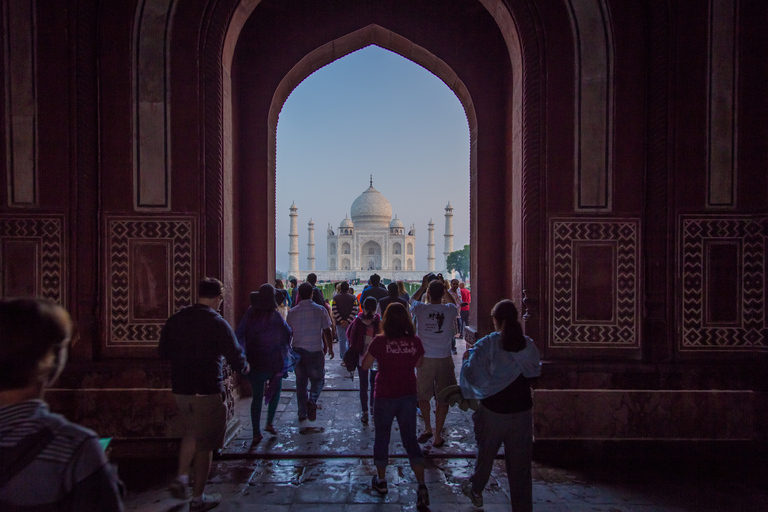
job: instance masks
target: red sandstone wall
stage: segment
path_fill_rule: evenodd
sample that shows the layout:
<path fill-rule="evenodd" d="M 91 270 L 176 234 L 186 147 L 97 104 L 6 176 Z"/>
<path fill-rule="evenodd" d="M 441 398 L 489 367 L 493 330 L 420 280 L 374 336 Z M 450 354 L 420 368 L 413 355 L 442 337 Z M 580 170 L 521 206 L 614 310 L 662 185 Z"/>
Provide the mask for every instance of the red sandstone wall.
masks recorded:
<path fill-rule="evenodd" d="M 82 335 L 75 347 L 67 388 L 94 381 L 120 386 L 122 370 L 140 368 L 166 379 L 154 351 L 164 308 L 172 310 L 194 299 L 194 283 L 205 273 L 224 278 L 234 295 L 225 315 L 235 320 L 245 307 L 245 293 L 269 278 L 274 269 L 274 182 L 267 172 L 267 117 L 271 99 L 283 75 L 310 50 L 374 22 L 411 40 L 445 61 L 466 85 L 476 108 L 479 133 L 472 241 L 478 301 L 476 321 L 481 333 L 488 332 L 487 311 L 518 279 L 530 298 L 528 329 L 549 361 L 545 381 L 564 388 L 721 389 L 765 389 L 766 280 L 765 261 L 768 189 L 766 66 L 768 6 L 757 0 L 741 1 L 732 29 L 738 50 L 734 77 L 734 191 L 732 204 L 713 205 L 708 151 L 711 47 L 707 3 L 695 1 L 605 2 L 612 50 L 609 205 L 582 209 L 577 203 L 575 124 L 579 98 L 575 85 L 577 51 L 569 3 L 506 0 L 520 38 L 522 67 L 513 69 L 502 37 L 484 6 L 475 1 L 387 3 L 324 2 L 319 13 L 298 7 L 307 3 L 263 0 L 242 30 L 233 65 L 232 206 L 214 193 L 222 184 L 221 130 L 222 98 L 216 96 L 222 42 L 235 0 L 178 2 L 170 34 L 169 208 L 148 211 L 135 208 L 133 62 L 136 2 L 37 2 L 35 34 L 36 169 L 37 201 L 29 206 L 0 202 L 2 294 L 30 292 L 60 301 L 72 311 Z M 523 188 L 522 225 L 524 269 L 513 268 L 510 215 L 496 223 L 487 221 L 508 208 L 509 190 L 517 178 Z M 0 182 L 9 190 L 12 161 L 9 140 L 14 112 L 8 101 L 15 82 L 6 66 L 0 84 L 6 108 L 1 110 Z M 136 299 L 137 259 L 149 254 L 150 268 L 166 279 L 159 309 L 151 311 Z M 516 177 L 510 166 L 510 115 L 519 107 L 523 117 L 523 175 Z M 511 103 L 511 76 L 523 73 L 523 104 Z M 231 228 L 222 219 L 231 212 Z"/>

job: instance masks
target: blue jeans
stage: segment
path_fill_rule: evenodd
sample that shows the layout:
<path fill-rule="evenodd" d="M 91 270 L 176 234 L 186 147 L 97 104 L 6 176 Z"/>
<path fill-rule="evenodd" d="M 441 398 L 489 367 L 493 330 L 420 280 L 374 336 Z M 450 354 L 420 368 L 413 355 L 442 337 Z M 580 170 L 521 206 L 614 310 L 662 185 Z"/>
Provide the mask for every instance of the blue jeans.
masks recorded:
<path fill-rule="evenodd" d="M 295 368 L 298 414 L 299 418 L 307 418 L 307 412 L 306 404 L 308 399 L 316 403 L 324 386 L 324 355 L 322 350 L 311 352 L 301 348 L 293 348 L 302 357 Z M 308 398 L 307 387 L 308 380 L 310 385 Z"/>
<path fill-rule="evenodd" d="M 360 381 L 360 388 L 359 392 L 360 394 L 361 410 L 367 413 L 369 405 L 368 399 L 369 381 L 370 383 L 370 408 L 373 413 L 374 409 L 374 386 L 377 370 L 369 369 L 371 370 L 362 370 L 358 365 L 358 373 Z M 370 380 L 368 379 L 370 374 Z"/>
<path fill-rule="evenodd" d="M 416 422 L 417 400 L 416 394 L 395 398 L 389 398 L 377 397 L 374 408 L 375 433 L 374 448 L 374 463 L 377 468 L 386 467 L 388 462 L 388 448 L 390 443 L 392 423 L 396 417 L 399 427 L 402 444 L 408 456 L 411 466 L 424 464 L 424 457 L 416 437 Z"/>
<path fill-rule="evenodd" d="M 346 353 L 348 346 L 348 342 L 345 329 L 341 326 L 337 326 L 336 332 L 339 343 L 339 358 L 342 362 L 345 353 Z"/>
<path fill-rule="evenodd" d="M 254 437 L 260 432 L 260 418 L 262 410 L 262 403 L 264 398 L 265 384 L 273 374 L 266 372 L 260 372 L 252 370 L 246 375 L 250 382 L 253 396 L 250 410 Z M 268 405 L 267 425 L 273 424 L 274 419 L 279 401 L 282 385 L 282 378 L 280 378 L 275 392 Z"/>

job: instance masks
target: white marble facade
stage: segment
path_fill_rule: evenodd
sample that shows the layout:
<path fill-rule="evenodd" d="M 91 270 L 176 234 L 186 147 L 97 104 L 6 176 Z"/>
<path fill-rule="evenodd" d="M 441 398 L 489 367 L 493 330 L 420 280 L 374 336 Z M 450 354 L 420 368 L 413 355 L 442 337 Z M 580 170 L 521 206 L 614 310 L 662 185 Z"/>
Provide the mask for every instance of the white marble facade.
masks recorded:
<path fill-rule="evenodd" d="M 373 186 L 371 177 L 370 186 L 353 201 L 349 214 L 335 227 L 328 225 L 326 238 L 327 270 L 298 270 L 298 232 L 296 224 L 297 208 L 295 204 L 291 206 L 291 247 L 288 274 L 301 279 L 311 272 L 317 274 L 320 281 L 366 279 L 375 272 L 385 279 L 417 281 L 428 271 L 434 271 L 434 235 L 431 240 L 431 266 L 429 270 L 417 269 L 415 261 L 416 245 L 416 230 L 413 224 L 407 229 L 397 215 L 393 216 L 391 203 Z M 434 231 L 434 225 L 430 220 L 430 229 Z M 453 237 L 452 227 L 450 232 L 445 235 Z M 309 225 L 310 233 L 314 232 L 314 227 Z M 446 216 L 451 214 L 446 207 Z"/>
<path fill-rule="evenodd" d="M 336 229 L 329 225 L 327 233 L 327 259 L 329 271 L 415 271 L 415 227 L 405 228 L 401 220 L 392 216 L 392 209 L 388 200 L 374 188 L 372 184 L 351 205 L 351 218 L 345 217 Z"/>

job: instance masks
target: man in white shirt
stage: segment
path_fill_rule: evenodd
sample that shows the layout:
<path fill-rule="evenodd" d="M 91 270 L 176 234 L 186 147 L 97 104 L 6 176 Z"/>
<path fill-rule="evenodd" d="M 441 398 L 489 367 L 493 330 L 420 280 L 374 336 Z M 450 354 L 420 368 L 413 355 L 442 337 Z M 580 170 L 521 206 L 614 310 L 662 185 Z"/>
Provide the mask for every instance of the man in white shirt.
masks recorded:
<path fill-rule="evenodd" d="M 312 301 L 313 286 L 308 283 L 302 283 L 297 290 L 301 299 L 298 305 L 288 312 L 287 321 L 293 332 L 292 348 L 302 357 L 295 368 L 298 414 L 300 422 L 306 419 L 312 421 L 316 420 L 317 401 L 324 386 L 324 357 L 327 353 L 333 359 L 331 320 L 325 307 L 319 305 Z M 309 396 L 307 390 L 308 380 L 310 385 Z"/>
<path fill-rule="evenodd" d="M 430 414 L 430 400 L 433 396 L 437 397 L 442 389 L 456 384 L 455 370 L 451 352 L 451 344 L 454 334 L 454 323 L 459 314 L 459 310 L 455 303 L 442 304 L 442 299 L 445 292 L 444 284 L 436 278 L 430 282 L 430 273 L 423 278 L 421 287 L 411 297 L 411 311 L 417 321 L 417 334 L 422 342 L 425 352 L 422 366 L 417 371 L 417 389 L 419 406 L 426 430 L 418 437 L 419 442 L 424 443 L 433 436 Z M 434 439 L 432 443 L 437 449 L 446 443 L 442 436 L 442 430 L 449 407 L 448 403 L 438 402 L 436 406 Z M 427 303 L 419 301 L 427 290 Z"/>

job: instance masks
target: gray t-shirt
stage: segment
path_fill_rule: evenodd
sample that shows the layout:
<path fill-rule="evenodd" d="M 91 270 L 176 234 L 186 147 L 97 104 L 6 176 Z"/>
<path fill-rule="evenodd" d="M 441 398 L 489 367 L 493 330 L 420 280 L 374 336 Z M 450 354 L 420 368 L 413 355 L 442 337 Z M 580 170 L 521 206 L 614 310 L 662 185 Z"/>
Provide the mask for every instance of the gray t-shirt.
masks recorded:
<path fill-rule="evenodd" d="M 455 304 L 430 304 L 411 299 L 411 312 L 417 319 L 417 334 L 421 340 L 425 351 L 424 358 L 442 358 L 451 356 L 451 345 L 454 334 L 454 322 L 459 314 L 459 310 Z"/>

